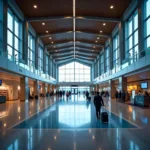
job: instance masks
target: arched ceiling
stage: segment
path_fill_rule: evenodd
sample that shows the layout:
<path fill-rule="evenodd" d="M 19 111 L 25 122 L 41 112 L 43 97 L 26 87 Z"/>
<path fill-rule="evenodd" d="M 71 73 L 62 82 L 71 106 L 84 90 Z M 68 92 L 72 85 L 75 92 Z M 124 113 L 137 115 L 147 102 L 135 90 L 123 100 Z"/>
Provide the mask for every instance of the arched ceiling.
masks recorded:
<path fill-rule="evenodd" d="M 116 25 L 120 20 L 123 14 L 130 4 L 131 0 L 15 0 L 17 4 L 20 8 L 32 26 L 43 42 L 58 64 L 75 59 L 77 59 L 83 62 L 88 63 L 93 62 L 97 55 L 102 49 L 106 41 L 107 41 Z M 75 2 L 75 12 L 73 15 L 73 2 Z M 110 5 L 114 5 L 114 9 L 110 9 Z M 36 5 L 37 7 L 36 9 L 32 6 Z M 43 22 L 46 25 L 42 25 Z M 105 22 L 105 26 L 103 25 Z"/>

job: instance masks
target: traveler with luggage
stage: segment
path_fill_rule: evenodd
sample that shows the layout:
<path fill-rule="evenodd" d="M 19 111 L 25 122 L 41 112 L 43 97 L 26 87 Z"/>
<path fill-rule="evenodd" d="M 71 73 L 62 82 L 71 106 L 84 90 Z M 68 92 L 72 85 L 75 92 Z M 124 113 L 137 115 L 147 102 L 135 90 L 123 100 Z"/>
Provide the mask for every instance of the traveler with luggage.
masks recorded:
<path fill-rule="evenodd" d="M 103 101 L 102 96 L 99 95 L 99 92 L 97 92 L 97 94 L 94 98 L 94 104 L 95 106 L 97 119 L 98 119 L 102 118 L 100 117 L 101 115 L 101 106 L 104 106 L 104 102 Z"/>

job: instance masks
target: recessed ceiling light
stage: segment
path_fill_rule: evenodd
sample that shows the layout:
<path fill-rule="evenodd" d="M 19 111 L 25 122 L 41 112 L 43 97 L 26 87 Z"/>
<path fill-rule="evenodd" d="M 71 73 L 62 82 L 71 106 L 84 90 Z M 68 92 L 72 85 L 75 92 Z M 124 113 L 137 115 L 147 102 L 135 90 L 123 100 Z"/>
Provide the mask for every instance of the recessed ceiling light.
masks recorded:
<path fill-rule="evenodd" d="M 36 9 L 37 7 L 37 5 L 32 6 Z"/>
<path fill-rule="evenodd" d="M 46 31 L 47 34 L 49 31 Z"/>
<path fill-rule="evenodd" d="M 102 31 L 99 32 L 102 33 Z"/>
<path fill-rule="evenodd" d="M 107 23 L 103 23 L 103 26 L 107 25 L 105 24 Z"/>
<path fill-rule="evenodd" d="M 99 39 L 99 37 L 96 38 Z"/>
<path fill-rule="evenodd" d="M 53 44 L 55 42 L 50 42 Z"/>
<path fill-rule="evenodd" d="M 110 9 L 113 9 L 115 7 L 112 5 L 111 4 Z"/>
<path fill-rule="evenodd" d="M 42 25 L 44 26 L 45 24 L 43 21 Z"/>
<path fill-rule="evenodd" d="M 96 43 L 98 42 L 96 41 L 95 41 Z"/>
<path fill-rule="evenodd" d="M 51 39 L 51 37 L 48 38 Z"/>

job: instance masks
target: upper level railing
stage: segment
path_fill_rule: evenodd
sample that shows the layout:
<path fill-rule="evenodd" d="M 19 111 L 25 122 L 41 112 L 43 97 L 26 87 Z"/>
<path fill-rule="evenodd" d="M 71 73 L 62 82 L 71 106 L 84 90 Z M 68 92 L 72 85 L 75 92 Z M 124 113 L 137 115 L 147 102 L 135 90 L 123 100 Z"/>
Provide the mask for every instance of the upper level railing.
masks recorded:
<path fill-rule="evenodd" d="M 93 82 L 95 83 L 105 78 L 118 72 L 124 69 L 130 65 L 136 62 L 141 58 L 147 55 L 150 55 L 150 47 L 148 48 L 147 49 L 140 52 L 141 53 L 136 53 L 135 52 L 134 57 L 129 57 L 129 58 L 124 60 L 122 64 L 123 65 L 119 65 L 117 64 L 112 68 L 114 69 L 110 70 L 94 79 Z"/>
<path fill-rule="evenodd" d="M 49 75 L 44 73 L 42 70 L 37 70 L 34 65 L 29 66 L 26 64 L 25 63 L 23 60 L 19 60 L 18 57 L 15 56 L 13 59 L 12 55 L 7 54 L 9 55 L 7 56 L 6 57 L 7 51 L 0 50 L 0 56 L 2 56 L 6 58 L 17 65 L 35 74 L 40 76 L 41 77 L 42 77 L 53 82 L 56 82 L 56 79 L 55 79 Z"/>

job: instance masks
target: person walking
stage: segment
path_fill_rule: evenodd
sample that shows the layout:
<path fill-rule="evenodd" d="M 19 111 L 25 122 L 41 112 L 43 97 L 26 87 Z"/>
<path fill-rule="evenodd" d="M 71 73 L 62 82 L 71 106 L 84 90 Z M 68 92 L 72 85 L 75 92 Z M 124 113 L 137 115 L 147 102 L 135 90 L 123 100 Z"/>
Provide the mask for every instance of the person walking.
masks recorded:
<path fill-rule="evenodd" d="M 124 102 L 125 104 L 126 98 L 126 94 L 124 90 L 122 92 L 121 98 L 122 96 L 122 102 Z"/>
<path fill-rule="evenodd" d="M 100 117 L 101 113 L 101 106 L 104 106 L 104 102 L 103 101 L 102 96 L 99 95 L 99 92 L 97 92 L 97 94 L 94 98 L 94 104 L 95 106 L 97 119 L 98 119 L 102 118 Z"/>
<path fill-rule="evenodd" d="M 118 101 L 119 94 L 117 90 L 116 91 L 115 95 L 116 101 Z"/>

